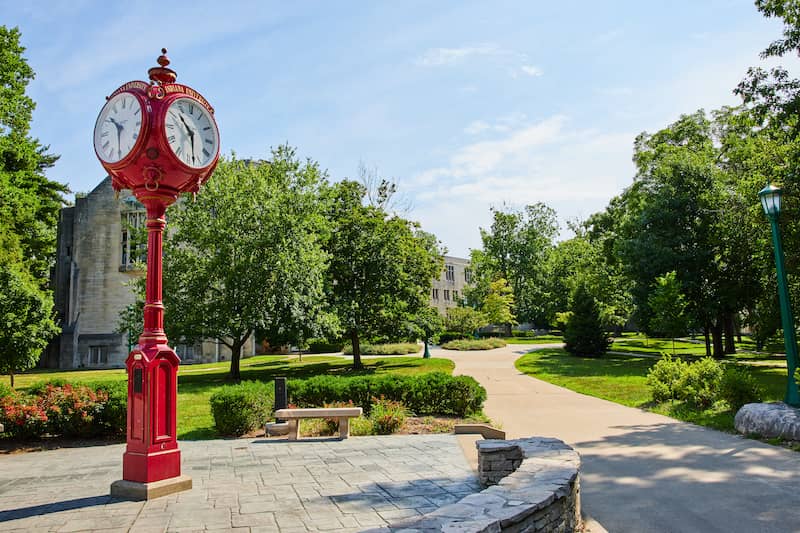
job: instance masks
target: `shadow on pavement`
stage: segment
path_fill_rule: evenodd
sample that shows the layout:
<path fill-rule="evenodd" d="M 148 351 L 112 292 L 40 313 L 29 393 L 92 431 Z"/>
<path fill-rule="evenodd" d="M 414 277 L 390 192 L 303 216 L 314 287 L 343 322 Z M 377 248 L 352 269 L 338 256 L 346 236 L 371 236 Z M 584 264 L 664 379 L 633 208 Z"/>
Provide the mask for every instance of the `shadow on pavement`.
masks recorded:
<path fill-rule="evenodd" d="M 582 504 L 610 531 L 757 531 L 761 532 L 797 530 L 800 519 L 800 495 L 796 488 L 800 455 L 788 450 L 767 446 L 755 441 L 692 425 L 666 424 L 614 426 L 610 430 L 625 432 L 601 439 L 574 443 L 582 457 Z M 632 501 L 631 490 L 643 496 Z M 620 502 L 625 502 L 625 511 L 620 513 Z"/>
<path fill-rule="evenodd" d="M 37 516 L 53 513 L 106 505 L 116 500 L 113 499 L 108 495 L 87 497 L 33 506 L 4 511 L 0 511 L 0 522 Z"/>

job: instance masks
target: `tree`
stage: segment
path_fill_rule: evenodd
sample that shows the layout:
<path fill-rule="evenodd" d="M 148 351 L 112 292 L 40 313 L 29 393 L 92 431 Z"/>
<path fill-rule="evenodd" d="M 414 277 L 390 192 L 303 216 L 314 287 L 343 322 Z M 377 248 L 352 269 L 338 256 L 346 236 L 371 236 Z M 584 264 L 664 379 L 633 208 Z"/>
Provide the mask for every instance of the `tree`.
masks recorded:
<path fill-rule="evenodd" d="M 13 388 L 15 373 L 29 369 L 35 365 L 48 342 L 59 331 L 52 319 L 53 302 L 49 295 L 41 290 L 29 274 L 17 271 L 5 265 L 0 265 L 0 316 L 3 326 L 0 330 L 0 373 L 10 375 L 10 383 Z"/>
<path fill-rule="evenodd" d="M 572 299 L 571 314 L 568 319 L 564 333 L 565 349 L 573 355 L 592 357 L 600 357 L 606 352 L 610 344 L 609 339 L 601 323 L 599 308 L 596 301 L 584 283 L 577 287 Z"/>
<path fill-rule="evenodd" d="M 50 270 L 54 263 L 57 219 L 63 203 L 62 193 L 68 192 L 67 187 L 45 178 L 44 171 L 55 163 L 57 156 L 47 153 L 48 148 L 29 136 L 30 125 L 35 104 L 26 94 L 27 86 L 35 74 L 23 56 L 25 50 L 20 43 L 19 29 L 0 26 L 0 314 L 3 318 L 0 336 L 0 372 L 10 372 L 13 386 L 13 373 L 29 368 L 35 364 L 47 343 L 57 332 L 52 315 L 52 295 L 48 286 Z"/>
<path fill-rule="evenodd" d="M 0 26 L 0 216 L 4 240 L 13 241 L 25 260 L 15 268 L 27 271 L 42 289 L 46 288 L 55 253 L 56 230 L 59 212 L 64 203 L 62 194 L 69 191 L 65 186 L 45 178 L 44 170 L 53 166 L 58 157 L 48 153 L 48 148 L 29 136 L 30 125 L 35 104 L 26 94 L 27 85 L 34 78 L 34 72 L 23 56 L 25 49 L 20 43 L 21 36 L 18 29 Z"/>
<path fill-rule="evenodd" d="M 483 300 L 487 295 L 490 282 L 502 278 L 507 280 L 514 294 L 518 320 L 544 325 L 548 322 L 547 296 L 544 291 L 546 276 L 547 257 L 553 247 L 553 241 L 558 231 L 555 211 L 542 203 L 538 203 L 516 210 L 505 207 L 501 209 L 492 209 L 493 220 L 489 231 L 481 228 L 482 250 L 472 252 L 472 267 L 475 272 L 475 285 L 466 294 L 471 303 L 483 306 Z"/>
<path fill-rule="evenodd" d="M 327 258 L 320 239 L 326 230 L 322 191 L 325 186 L 325 176 L 314 161 L 300 162 L 291 147 L 281 146 L 273 150 L 270 162 L 253 162 L 234 159 L 223 160 L 194 202 L 177 202 L 168 212 L 170 230 L 165 241 L 163 277 L 166 333 L 173 342 L 191 342 L 214 337 L 231 350 L 230 379 L 240 380 L 239 366 L 242 347 L 256 329 L 285 341 L 323 334 L 322 329 L 333 324 L 325 311 L 324 275 Z"/>
<path fill-rule="evenodd" d="M 517 324 L 515 316 L 513 312 L 514 306 L 514 295 L 512 290 L 508 283 L 503 277 L 490 283 L 489 292 L 485 300 L 481 311 L 487 322 L 491 324 L 502 325 L 506 324 L 510 326 Z"/>
<path fill-rule="evenodd" d="M 411 321 L 412 329 L 419 337 L 423 339 L 424 345 L 424 351 L 423 358 L 430 358 L 429 345 L 430 339 L 442 331 L 444 323 L 443 318 L 436 307 L 428 306 L 421 309 L 417 314 L 412 317 Z"/>
<path fill-rule="evenodd" d="M 654 287 L 648 299 L 648 303 L 651 309 L 652 317 L 649 328 L 654 332 L 672 338 L 673 356 L 675 352 L 675 337 L 686 333 L 688 326 L 688 317 L 686 313 L 687 304 L 681 290 L 681 285 L 676 272 L 672 271 L 664 275 L 656 278 Z"/>
<path fill-rule="evenodd" d="M 478 329 L 490 323 L 485 316 L 480 312 L 470 307 L 451 307 L 446 310 L 445 325 L 445 330 L 465 334 L 472 334 Z"/>
<path fill-rule="evenodd" d="M 331 304 L 347 337 L 352 344 L 354 369 L 361 368 L 360 339 L 365 336 L 395 335 L 402 324 L 411 322 L 418 313 L 427 308 L 432 282 L 442 269 L 442 253 L 434 236 L 420 231 L 418 225 L 396 216 L 389 216 L 381 207 L 365 204 L 366 191 L 363 185 L 353 181 L 345 180 L 333 185 L 328 215 L 331 229 L 326 248 L 330 257 L 328 273 L 328 286 Z"/>

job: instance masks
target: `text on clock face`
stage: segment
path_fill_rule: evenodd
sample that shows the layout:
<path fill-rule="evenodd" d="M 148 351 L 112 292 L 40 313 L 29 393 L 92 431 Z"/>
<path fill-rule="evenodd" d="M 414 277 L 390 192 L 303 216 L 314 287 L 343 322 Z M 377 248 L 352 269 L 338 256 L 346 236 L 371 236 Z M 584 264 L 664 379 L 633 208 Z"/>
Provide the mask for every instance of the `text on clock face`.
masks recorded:
<path fill-rule="evenodd" d="M 199 168 L 208 164 L 216 154 L 218 142 L 217 130 L 207 110 L 197 102 L 189 98 L 179 98 L 169 106 L 165 119 L 165 132 L 168 144 L 178 158 L 190 167 Z"/>
<path fill-rule="evenodd" d="M 104 160 L 112 163 L 120 161 L 132 151 L 139 137 L 142 127 L 142 111 L 140 103 L 132 94 L 123 92 L 110 99 L 103 108 L 96 124 L 94 135 L 95 148 L 99 156 Z"/>

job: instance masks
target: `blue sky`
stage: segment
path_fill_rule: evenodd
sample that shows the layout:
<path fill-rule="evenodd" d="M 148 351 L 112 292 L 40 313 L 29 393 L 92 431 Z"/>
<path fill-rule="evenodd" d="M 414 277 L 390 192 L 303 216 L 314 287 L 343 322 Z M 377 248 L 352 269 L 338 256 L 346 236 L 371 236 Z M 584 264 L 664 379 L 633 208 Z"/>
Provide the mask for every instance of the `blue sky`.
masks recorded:
<path fill-rule="evenodd" d="M 92 128 L 105 97 L 125 81 L 145 79 L 162 46 L 167 48 L 179 81 L 194 87 L 215 106 L 224 152 L 244 157 L 266 158 L 270 147 L 287 142 L 328 170 L 332 180 L 357 176 L 360 162 L 397 181 L 412 209 L 406 214 L 437 235 L 452 255 L 463 256 L 480 245 L 479 228 L 490 225 L 490 206 L 520 206 L 540 200 L 557 210 L 560 220 L 582 219 L 599 210 L 633 181 L 632 144 L 637 133 L 659 129 L 685 113 L 739 103 L 732 90 L 751 65 L 763 64 L 757 54 L 780 33 L 780 23 L 764 19 L 749 0 L 561 2 L 519 1 L 356 2 L 125 2 L 0 0 L 0 24 L 20 27 L 28 61 L 38 74 L 28 90 L 37 103 L 32 133 L 62 158 L 48 175 L 78 191 L 89 191 L 105 176 L 92 149 Z"/>

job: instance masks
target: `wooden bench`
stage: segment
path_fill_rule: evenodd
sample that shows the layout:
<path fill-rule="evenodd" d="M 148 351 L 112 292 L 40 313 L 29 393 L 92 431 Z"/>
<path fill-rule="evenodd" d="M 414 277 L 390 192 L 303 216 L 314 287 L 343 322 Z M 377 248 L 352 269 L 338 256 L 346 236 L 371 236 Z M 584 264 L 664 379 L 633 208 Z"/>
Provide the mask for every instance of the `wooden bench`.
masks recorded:
<path fill-rule="evenodd" d="M 297 440 L 299 435 L 299 420 L 306 418 L 319 418 L 336 419 L 338 422 L 338 430 L 340 439 L 345 439 L 349 437 L 349 419 L 362 416 L 362 407 L 347 407 L 345 408 L 307 408 L 279 409 L 275 411 L 274 415 L 276 419 L 286 419 L 289 425 L 288 440 Z"/>

